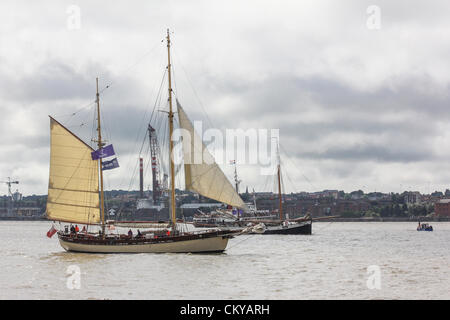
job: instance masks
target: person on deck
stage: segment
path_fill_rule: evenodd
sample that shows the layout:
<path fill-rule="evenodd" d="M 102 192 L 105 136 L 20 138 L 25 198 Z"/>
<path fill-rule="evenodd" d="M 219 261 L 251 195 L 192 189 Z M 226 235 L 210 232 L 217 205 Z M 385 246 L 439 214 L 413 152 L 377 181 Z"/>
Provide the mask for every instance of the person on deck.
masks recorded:
<path fill-rule="evenodd" d="M 132 237 L 133 235 L 133 233 L 131 229 L 129 229 L 128 234 L 129 237 Z"/>
<path fill-rule="evenodd" d="M 87 232 L 86 227 L 87 226 L 83 226 L 82 232 L 85 233 Z"/>
<path fill-rule="evenodd" d="M 79 232 L 79 228 L 77 224 L 75 227 L 75 233 L 78 233 Z"/>
<path fill-rule="evenodd" d="M 137 234 L 136 238 L 141 238 L 142 236 L 142 235 L 139 229 L 137 230 Z"/>

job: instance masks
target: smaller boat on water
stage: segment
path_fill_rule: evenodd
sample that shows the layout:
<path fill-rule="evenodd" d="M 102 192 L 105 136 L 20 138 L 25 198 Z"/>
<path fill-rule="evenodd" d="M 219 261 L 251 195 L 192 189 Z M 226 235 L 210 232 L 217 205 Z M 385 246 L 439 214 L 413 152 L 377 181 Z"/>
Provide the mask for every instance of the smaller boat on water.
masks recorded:
<path fill-rule="evenodd" d="M 312 220 L 320 220 L 320 218 L 313 219 L 308 214 L 303 218 L 278 220 L 276 216 L 270 216 L 260 217 L 256 216 L 252 217 L 243 217 L 237 218 L 224 211 L 218 210 L 208 214 L 195 215 L 193 221 L 194 228 L 217 228 L 221 230 L 231 230 L 229 231 L 241 230 L 245 228 L 259 226 L 264 226 L 263 229 L 254 228 L 248 233 L 253 234 L 257 234 L 261 233 L 266 234 L 302 234 L 311 235 Z"/>
<path fill-rule="evenodd" d="M 421 225 L 420 221 L 417 228 L 417 231 L 433 231 L 433 227 L 427 223 L 422 223 Z"/>

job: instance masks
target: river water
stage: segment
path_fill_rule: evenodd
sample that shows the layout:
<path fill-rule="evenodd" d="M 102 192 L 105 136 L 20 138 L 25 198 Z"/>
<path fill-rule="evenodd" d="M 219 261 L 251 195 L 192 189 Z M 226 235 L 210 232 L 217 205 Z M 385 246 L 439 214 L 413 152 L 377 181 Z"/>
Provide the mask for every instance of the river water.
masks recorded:
<path fill-rule="evenodd" d="M 251 299 L 450 299 L 450 222 L 433 222 L 434 232 L 416 232 L 416 223 L 404 222 L 318 222 L 313 224 L 313 235 L 244 235 L 230 240 L 225 254 L 86 254 L 65 252 L 59 245 L 56 235 L 50 239 L 45 236 L 51 226 L 49 222 L 20 222 L 0 221 L 0 299 Z"/>

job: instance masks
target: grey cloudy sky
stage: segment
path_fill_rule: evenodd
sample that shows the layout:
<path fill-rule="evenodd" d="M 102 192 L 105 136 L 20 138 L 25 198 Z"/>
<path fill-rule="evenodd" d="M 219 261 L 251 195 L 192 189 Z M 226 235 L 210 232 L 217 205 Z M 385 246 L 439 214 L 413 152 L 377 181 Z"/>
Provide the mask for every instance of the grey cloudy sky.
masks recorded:
<path fill-rule="evenodd" d="M 128 189 L 144 134 L 143 127 L 153 107 L 166 62 L 166 48 L 163 41 L 167 27 L 172 30 L 175 91 L 192 120 L 204 120 L 208 127 L 227 128 L 279 128 L 284 172 L 290 176 L 284 180 L 288 191 L 316 191 L 324 189 L 383 191 L 419 190 L 426 193 L 447 188 L 450 180 L 450 121 L 449 102 L 450 26 L 448 1 L 323 1 L 134 1 L 130 2 L 54 1 L 7 1 L 0 3 L 0 168 L 0 181 L 9 176 L 20 181 L 19 190 L 25 194 L 45 194 L 47 190 L 49 153 L 49 126 L 48 115 L 52 115 L 88 141 L 93 115 L 92 101 L 95 95 L 95 77 L 100 77 L 101 87 L 112 84 L 101 96 L 107 135 L 114 144 L 121 168 L 107 172 L 108 189 Z M 244 188 L 266 189 L 266 177 L 260 175 L 258 166 L 242 165 L 238 167 Z M 374 4 L 380 9 L 380 29 L 369 28 L 373 12 L 367 9 Z M 73 13 L 73 4 L 80 9 L 80 28 L 71 28 Z M 232 179 L 233 167 L 223 164 L 224 172 Z M 134 179 L 130 187 L 136 189 L 139 183 Z M 0 194 L 6 194 L 7 188 L 3 185 Z"/>

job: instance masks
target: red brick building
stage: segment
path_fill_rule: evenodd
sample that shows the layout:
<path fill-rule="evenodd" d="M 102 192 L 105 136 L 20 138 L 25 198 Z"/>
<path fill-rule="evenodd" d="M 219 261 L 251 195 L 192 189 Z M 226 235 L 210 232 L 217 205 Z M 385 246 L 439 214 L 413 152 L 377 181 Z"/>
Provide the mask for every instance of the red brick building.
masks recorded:
<path fill-rule="evenodd" d="M 450 217 L 450 199 L 441 199 L 441 200 L 435 203 L 435 213 L 437 216 L 444 217 Z"/>

